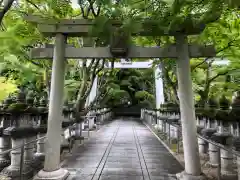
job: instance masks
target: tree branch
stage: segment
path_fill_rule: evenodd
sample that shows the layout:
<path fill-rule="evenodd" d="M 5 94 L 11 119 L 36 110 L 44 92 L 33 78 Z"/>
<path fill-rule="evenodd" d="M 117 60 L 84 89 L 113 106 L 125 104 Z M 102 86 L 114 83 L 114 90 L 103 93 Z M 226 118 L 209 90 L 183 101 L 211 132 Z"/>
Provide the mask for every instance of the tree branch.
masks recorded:
<path fill-rule="evenodd" d="M 101 67 L 97 70 L 96 75 L 101 71 L 104 69 L 105 61 L 107 60 L 103 59 Z"/>
<path fill-rule="evenodd" d="M 92 72 L 92 76 L 90 78 L 90 84 L 83 97 L 83 99 L 87 98 L 87 97 L 89 94 L 92 88 L 94 80 L 99 72 L 100 72 L 98 68 L 97 72 L 96 70 L 99 64 L 100 59 L 98 59 L 98 60 L 95 64 Z"/>
<path fill-rule="evenodd" d="M 208 80 L 209 84 L 213 81 L 220 76 L 226 75 L 231 72 L 239 69 L 235 68 L 230 70 L 229 70 L 225 72 L 219 73 Z"/>
<path fill-rule="evenodd" d="M 32 5 L 37 9 L 40 10 L 40 8 L 35 4 L 31 1 L 29 0 L 27 0 L 25 1 Z"/>
<path fill-rule="evenodd" d="M 90 77 L 95 78 L 93 77 L 97 75 L 96 71 L 100 61 L 100 59 L 97 59 L 97 60 L 94 65 L 93 67 L 92 76 Z"/>
<path fill-rule="evenodd" d="M 202 62 L 198 63 L 195 67 L 191 69 L 192 72 L 197 68 L 208 61 L 209 60 L 209 56 L 208 58 L 205 58 Z"/>
<path fill-rule="evenodd" d="M 93 5 L 95 1 L 93 0 L 88 0 L 89 4 L 89 7 L 88 7 L 91 11 L 94 17 L 97 17 L 97 13 L 96 15 L 94 8 L 93 7 Z"/>
<path fill-rule="evenodd" d="M 227 45 L 226 47 L 225 45 L 225 47 L 221 49 L 217 52 L 215 53 L 217 54 L 227 49 L 232 46 L 233 42 L 237 41 L 235 40 L 237 39 L 232 39 L 234 40 L 229 41 Z M 203 60 L 205 61 L 203 61 L 198 64 L 193 68 L 192 67 L 192 71 L 193 71 L 200 66 L 209 60 L 209 57 L 208 57 Z"/>
<path fill-rule="evenodd" d="M 87 66 L 87 71 L 90 72 L 90 70 L 91 70 L 93 65 L 95 61 L 95 58 L 92 58 L 90 63 L 88 67 Z"/>
<path fill-rule="evenodd" d="M 168 71 L 166 68 L 167 67 L 162 67 L 164 68 L 165 76 L 166 79 L 168 84 L 170 85 L 173 90 L 174 94 L 176 98 L 176 102 L 178 103 L 179 102 L 177 90 L 177 83 L 174 83 L 169 76 Z"/>
<path fill-rule="evenodd" d="M 3 9 L 0 13 L 0 24 L 1 24 L 5 15 L 10 9 L 12 5 L 15 0 L 8 0 L 6 4 L 5 3 Z"/>

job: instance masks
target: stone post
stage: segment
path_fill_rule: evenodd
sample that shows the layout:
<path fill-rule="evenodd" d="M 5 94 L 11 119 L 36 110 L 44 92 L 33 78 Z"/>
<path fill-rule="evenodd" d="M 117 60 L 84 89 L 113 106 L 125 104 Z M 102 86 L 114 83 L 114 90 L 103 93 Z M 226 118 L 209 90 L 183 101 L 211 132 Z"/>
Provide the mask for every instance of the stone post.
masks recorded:
<path fill-rule="evenodd" d="M 99 110 L 101 122 L 104 123 L 105 119 L 104 120 L 103 110 L 101 109 Z"/>
<path fill-rule="evenodd" d="M 218 121 L 219 120 L 215 119 L 215 123 L 214 128 L 217 128 L 218 126 Z"/>
<path fill-rule="evenodd" d="M 207 118 L 206 122 L 207 120 L 207 128 L 206 126 L 207 129 L 211 128 L 211 122 L 209 118 Z"/>
<path fill-rule="evenodd" d="M 239 122 L 236 122 L 236 136 L 239 137 L 240 135 Z"/>
<path fill-rule="evenodd" d="M 104 107 L 101 111 L 101 114 L 103 118 L 103 122 L 104 121 L 108 120 L 106 118 L 105 108 Z"/>
<path fill-rule="evenodd" d="M 178 85 L 179 89 L 179 97 L 180 103 L 181 121 L 182 127 L 183 147 L 184 153 L 185 171 L 182 173 L 176 175 L 180 179 L 188 179 L 192 178 L 196 176 L 198 177 L 202 175 L 197 140 L 197 134 L 196 121 L 194 104 L 193 97 L 192 82 L 191 78 L 190 65 L 189 53 L 188 46 L 187 37 L 183 35 L 178 35 L 180 36 L 176 36 L 176 43 L 177 47 L 178 59 L 176 60 L 177 66 Z"/>
<path fill-rule="evenodd" d="M 63 180 L 67 178 L 69 174 L 68 171 L 59 167 L 60 160 L 61 128 L 62 120 L 63 96 L 64 85 L 65 67 L 65 51 L 66 37 L 62 34 L 56 34 L 55 40 L 54 55 L 52 69 L 51 83 L 50 96 L 49 108 L 48 121 L 47 135 L 45 147 L 46 148 L 46 152 L 44 165 L 44 169 L 39 172 L 34 178 L 36 180 Z"/>
<path fill-rule="evenodd" d="M 104 109 L 101 109 L 101 114 L 103 122 L 106 121 L 105 111 L 105 107 Z"/>
<path fill-rule="evenodd" d="M 233 144 L 233 145 L 235 149 L 239 154 L 240 150 L 240 138 L 238 137 L 234 139 Z M 240 180 L 240 156 L 237 156 L 237 172 L 238 180 Z"/>
<path fill-rule="evenodd" d="M 205 155 L 207 151 L 207 144 L 203 139 L 199 138 L 198 139 L 198 145 L 200 156 L 203 155 Z M 200 136 L 201 134 L 201 133 L 204 128 L 201 126 L 197 126 L 197 132 Z"/>
<path fill-rule="evenodd" d="M 148 110 L 146 116 L 147 124 L 150 125 L 150 117 L 149 113 L 150 113 Z"/>

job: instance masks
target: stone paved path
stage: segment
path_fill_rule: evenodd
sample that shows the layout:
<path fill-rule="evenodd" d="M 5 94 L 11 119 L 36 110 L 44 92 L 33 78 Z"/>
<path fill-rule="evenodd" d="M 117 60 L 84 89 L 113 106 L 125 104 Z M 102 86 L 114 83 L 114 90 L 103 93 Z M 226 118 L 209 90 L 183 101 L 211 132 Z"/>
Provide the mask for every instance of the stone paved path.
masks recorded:
<path fill-rule="evenodd" d="M 68 180 L 162 180 L 175 179 L 175 174 L 183 170 L 182 167 L 168 151 L 144 125 L 130 118 L 118 119 L 111 122 L 104 127 L 93 137 L 83 145 L 78 147 L 74 150 L 72 155 L 67 158 L 62 167 L 68 169 L 71 175 L 69 176 Z"/>

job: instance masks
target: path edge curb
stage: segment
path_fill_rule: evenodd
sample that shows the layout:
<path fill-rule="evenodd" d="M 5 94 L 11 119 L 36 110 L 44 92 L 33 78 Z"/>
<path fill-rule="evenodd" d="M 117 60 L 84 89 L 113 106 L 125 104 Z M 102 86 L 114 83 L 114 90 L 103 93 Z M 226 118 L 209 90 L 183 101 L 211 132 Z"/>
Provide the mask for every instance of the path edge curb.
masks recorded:
<path fill-rule="evenodd" d="M 180 160 L 177 156 L 176 158 L 176 153 L 171 150 L 163 140 L 160 139 L 162 138 L 159 138 L 155 132 L 144 122 L 142 120 L 143 123 L 151 132 L 163 145 L 173 156 L 180 164 L 184 169 L 185 167 L 185 166 Z"/>

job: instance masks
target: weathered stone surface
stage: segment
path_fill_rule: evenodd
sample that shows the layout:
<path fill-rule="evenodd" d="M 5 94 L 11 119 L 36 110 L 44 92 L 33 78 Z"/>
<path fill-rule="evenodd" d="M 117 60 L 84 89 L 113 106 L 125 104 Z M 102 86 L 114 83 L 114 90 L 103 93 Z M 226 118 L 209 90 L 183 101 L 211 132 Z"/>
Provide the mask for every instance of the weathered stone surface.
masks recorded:
<path fill-rule="evenodd" d="M 117 120 L 113 121 L 99 131 L 98 134 L 83 145 L 74 150 L 72 155 L 63 163 L 63 167 L 68 169 L 70 173 L 68 180 L 75 180 L 79 179 L 90 180 L 119 180 L 117 179 L 126 180 L 172 180 L 176 179 L 175 174 L 184 170 L 183 168 L 177 161 L 168 151 L 144 125 L 136 121 L 128 119 L 121 120 Z"/>

